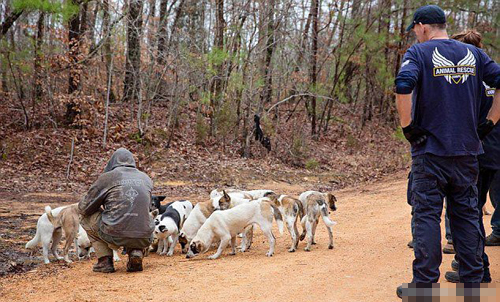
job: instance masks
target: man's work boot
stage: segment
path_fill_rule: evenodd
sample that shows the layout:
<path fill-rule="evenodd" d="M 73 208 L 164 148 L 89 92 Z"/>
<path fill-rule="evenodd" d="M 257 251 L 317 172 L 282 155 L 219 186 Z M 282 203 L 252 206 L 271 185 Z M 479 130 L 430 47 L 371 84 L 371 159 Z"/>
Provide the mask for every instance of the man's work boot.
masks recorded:
<path fill-rule="evenodd" d="M 115 272 L 113 260 L 113 257 L 111 256 L 105 256 L 99 258 L 97 263 L 93 266 L 93 271 L 96 272 L 107 273 L 111 273 Z"/>
<path fill-rule="evenodd" d="M 142 250 L 138 249 L 131 249 L 127 251 L 129 255 L 127 266 L 127 272 L 134 272 L 143 271 L 142 261 L 143 259 L 143 254 Z"/>
<path fill-rule="evenodd" d="M 487 246 L 500 246 L 500 236 L 496 236 L 493 233 L 486 237 L 485 244 Z"/>
<path fill-rule="evenodd" d="M 445 278 L 448 282 L 455 283 L 459 283 L 459 273 L 454 271 L 453 271 L 446 272 L 445 277 Z M 481 282 L 482 283 L 490 283 L 492 282 L 491 278 L 488 272 L 488 276 L 484 276 Z"/>
<path fill-rule="evenodd" d="M 414 247 L 414 243 L 412 239 L 411 241 L 409 241 L 407 245 L 408 247 L 413 249 Z"/>
<path fill-rule="evenodd" d="M 451 263 L 451 267 L 453 271 L 458 272 L 459 268 L 459 265 L 458 260 L 457 262 L 454 258 Z"/>
<path fill-rule="evenodd" d="M 450 243 L 448 243 L 444 246 L 443 251 L 443 253 L 446 254 L 455 254 L 454 246 Z"/>

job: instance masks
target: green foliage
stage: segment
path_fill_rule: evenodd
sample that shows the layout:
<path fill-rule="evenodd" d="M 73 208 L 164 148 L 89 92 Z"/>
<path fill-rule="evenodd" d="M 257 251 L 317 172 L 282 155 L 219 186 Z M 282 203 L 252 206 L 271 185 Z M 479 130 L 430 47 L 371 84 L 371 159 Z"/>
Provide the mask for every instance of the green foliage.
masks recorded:
<path fill-rule="evenodd" d="M 70 1 L 43 0 L 13 0 L 13 6 L 14 10 L 19 11 L 23 10 L 32 11 L 40 11 L 52 14 L 57 14 L 62 16 L 64 21 L 66 21 L 74 15 L 78 13 L 79 9 L 79 6 L 74 4 Z"/>
<path fill-rule="evenodd" d="M 394 133 L 393 136 L 395 138 L 402 141 L 406 141 L 406 140 L 401 127 L 398 127 Z"/>
<path fill-rule="evenodd" d="M 234 132 L 234 126 L 236 123 L 237 116 L 232 102 L 227 99 L 222 105 L 219 111 L 216 112 L 215 116 L 215 120 L 217 127 L 217 134 L 223 136 L 221 137 L 226 137 L 229 133 Z"/>
<path fill-rule="evenodd" d="M 316 159 L 312 158 L 311 158 L 307 160 L 305 164 L 305 168 L 311 170 L 317 169 L 319 167 L 319 163 Z"/>
<path fill-rule="evenodd" d="M 296 162 L 302 162 L 308 152 L 308 148 L 303 133 L 295 133 L 294 131 L 294 134 L 292 142 L 291 150 L 290 150 Z"/>
<path fill-rule="evenodd" d="M 199 145 L 203 145 L 204 142 L 207 137 L 209 131 L 209 127 L 205 121 L 204 117 L 200 114 L 197 115 L 196 124 L 196 144 Z"/>

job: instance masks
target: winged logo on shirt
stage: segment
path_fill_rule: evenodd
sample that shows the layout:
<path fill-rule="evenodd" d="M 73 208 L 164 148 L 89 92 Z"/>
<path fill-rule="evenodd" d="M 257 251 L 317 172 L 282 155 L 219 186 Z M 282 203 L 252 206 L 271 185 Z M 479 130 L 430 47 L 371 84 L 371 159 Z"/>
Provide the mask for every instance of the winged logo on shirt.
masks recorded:
<path fill-rule="evenodd" d="M 476 72 L 476 60 L 470 49 L 467 49 L 467 55 L 455 65 L 451 60 L 449 60 L 440 53 L 437 47 L 433 51 L 432 57 L 432 61 L 434 65 L 433 73 L 434 77 L 443 76 L 450 84 L 454 83 L 456 84 L 463 83 L 467 80 L 470 75 L 475 76 Z"/>

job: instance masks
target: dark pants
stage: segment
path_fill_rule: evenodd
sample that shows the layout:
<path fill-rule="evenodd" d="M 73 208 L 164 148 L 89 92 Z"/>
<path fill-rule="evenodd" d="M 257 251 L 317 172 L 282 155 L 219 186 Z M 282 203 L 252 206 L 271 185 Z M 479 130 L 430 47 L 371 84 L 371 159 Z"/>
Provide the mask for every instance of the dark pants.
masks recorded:
<path fill-rule="evenodd" d="M 476 184 L 478 173 L 478 163 L 475 156 L 442 157 L 429 154 L 413 157 L 411 177 L 411 194 L 410 199 L 413 210 L 412 225 L 415 259 L 413 263 L 413 283 L 437 283 L 440 276 L 439 267 L 442 261 L 440 224 L 444 198 L 447 198 L 447 208 L 457 260 L 460 262 L 459 276 L 462 283 L 480 283 L 483 276 L 483 265 L 484 237 L 479 225 L 478 194 Z"/>
<path fill-rule="evenodd" d="M 491 202 L 495 209 L 492 215 L 491 222 L 492 229 L 495 236 L 500 237 L 500 172 L 497 172 L 493 178 L 489 193 Z"/>

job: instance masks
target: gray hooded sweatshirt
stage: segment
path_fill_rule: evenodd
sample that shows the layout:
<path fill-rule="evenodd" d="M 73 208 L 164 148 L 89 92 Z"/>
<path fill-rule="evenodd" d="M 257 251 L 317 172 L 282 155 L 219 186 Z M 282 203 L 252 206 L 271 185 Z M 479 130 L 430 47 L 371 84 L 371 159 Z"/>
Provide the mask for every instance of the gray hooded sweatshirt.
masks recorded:
<path fill-rule="evenodd" d="M 102 205 L 102 215 L 100 227 L 100 231 L 105 234 L 115 237 L 126 238 L 150 238 L 154 230 L 154 223 L 149 214 L 149 208 L 151 201 L 151 194 L 153 187 L 152 181 L 147 175 L 136 168 L 135 161 L 131 152 L 124 148 L 120 148 L 114 152 L 103 173 L 91 187 L 82 201 L 80 201 L 78 207 L 81 215 L 85 216 L 89 216 L 100 210 Z"/>

